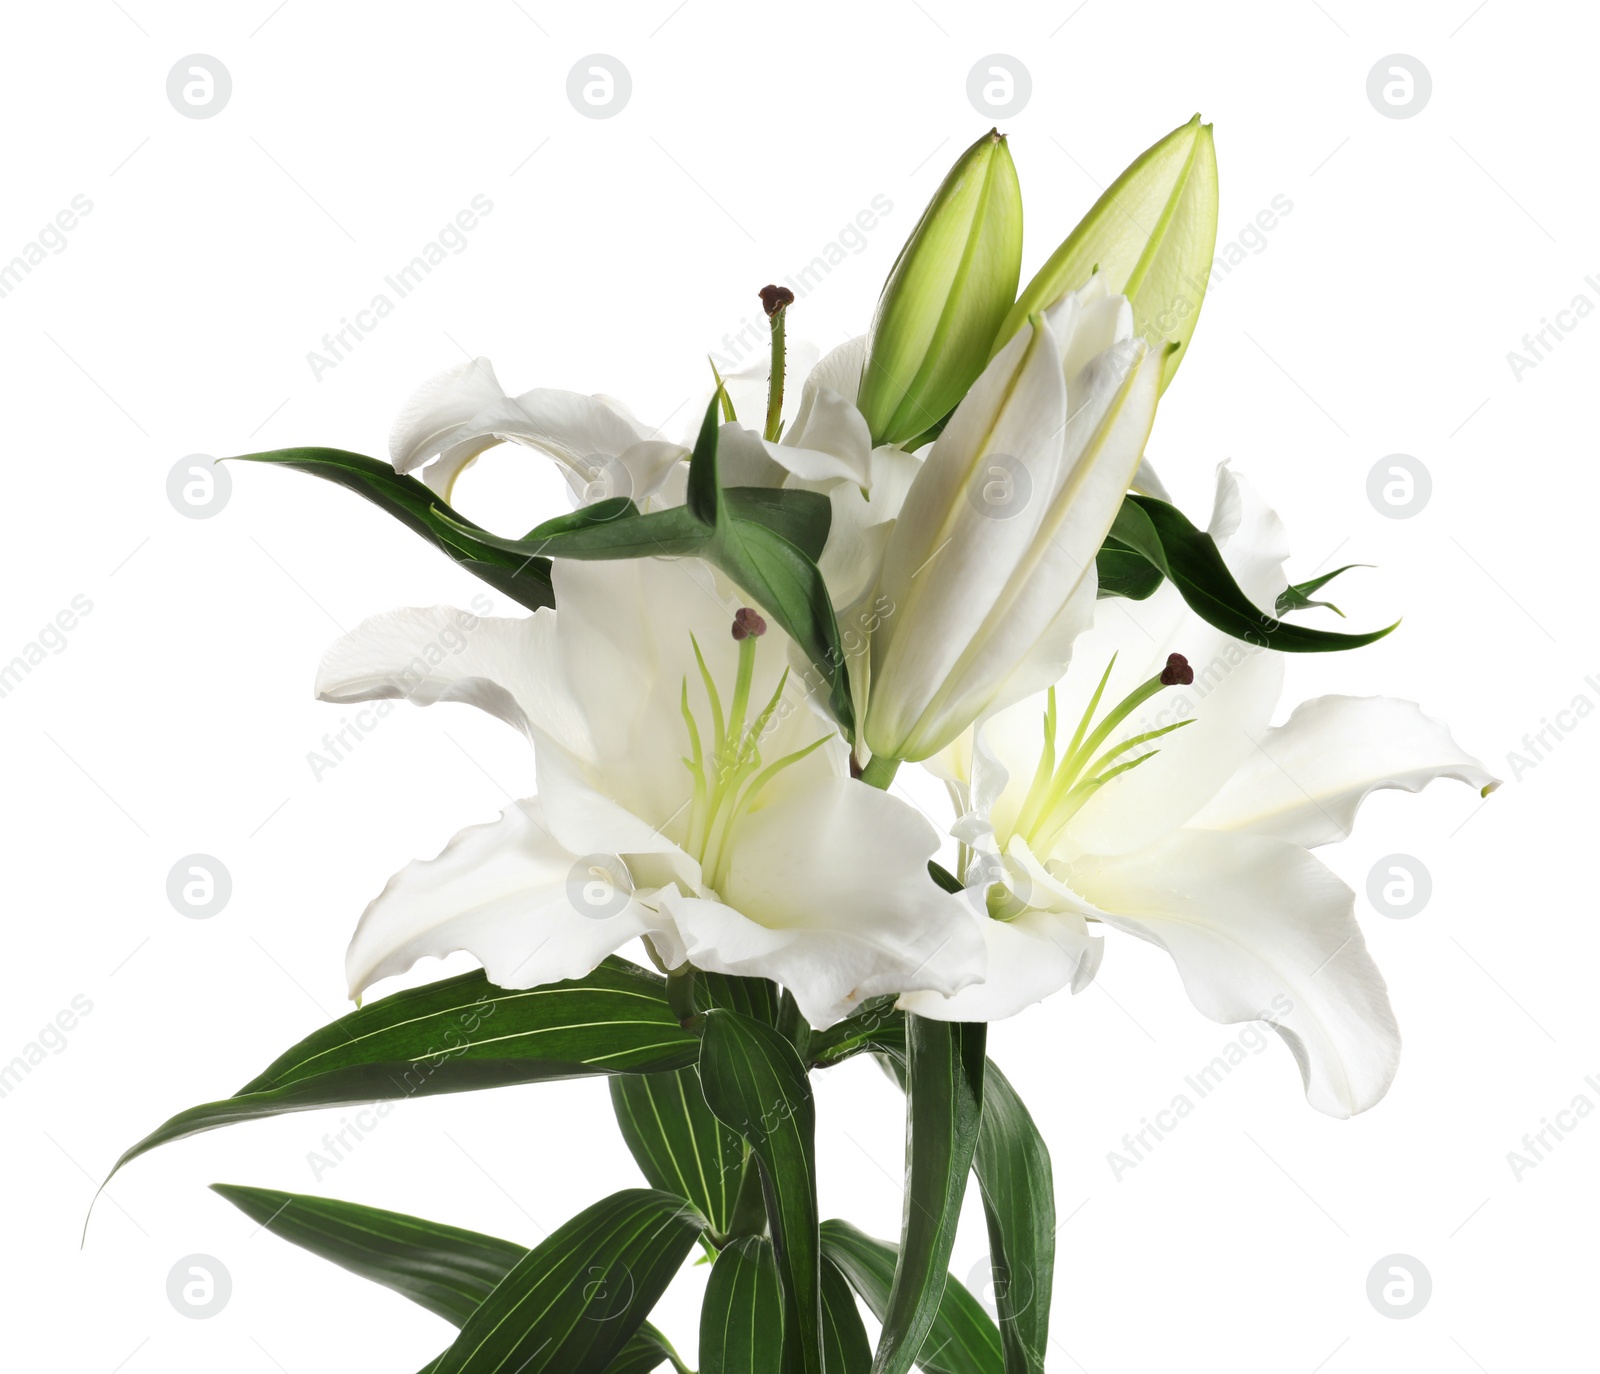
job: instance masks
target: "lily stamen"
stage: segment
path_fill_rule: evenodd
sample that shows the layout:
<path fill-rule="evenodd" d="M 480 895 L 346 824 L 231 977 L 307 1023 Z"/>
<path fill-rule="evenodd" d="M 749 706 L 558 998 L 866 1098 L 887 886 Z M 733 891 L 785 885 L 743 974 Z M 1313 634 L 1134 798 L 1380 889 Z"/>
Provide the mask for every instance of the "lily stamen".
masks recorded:
<path fill-rule="evenodd" d="M 1166 687 L 1191 684 L 1195 674 L 1183 655 L 1173 653 L 1159 672 L 1138 686 L 1095 725 L 1094 720 L 1117 658 L 1112 658 L 1095 689 L 1058 767 L 1055 743 L 1058 722 L 1055 689 L 1050 689 L 1044 721 L 1044 744 L 1038 768 L 1018 816 L 1015 829 L 1039 853 L 1053 846 L 1066 825 L 1104 785 L 1153 757 L 1160 750 L 1150 750 L 1119 763 L 1115 761 L 1130 751 L 1192 723 L 1188 719 L 1137 734 L 1104 748 L 1114 731 L 1141 705 Z"/>
<path fill-rule="evenodd" d="M 785 667 L 770 697 L 747 727 L 758 640 L 766 633 L 767 623 L 756 611 L 745 606 L 734 615 L 731 632 L 740 649 L 734 687 L 727 711 L 697 640 L 690 635 L 711 714 L 709 741 L 705 743 L 690 706 L 687 676 L 683 680 L 681 710 L 689 736 L 690 754 L 682 760 L 692 775 L 694 788 L 684 849 L 700 861 L 704 884 L 716 891 L 724 882 L 729 843 L 738 821 L 752 809 L 759 796 L 778 773 L 806 757 L 825 742 L 826 736 L 764 767 L 760 747 L 780 706 L 789 674 Z"/>

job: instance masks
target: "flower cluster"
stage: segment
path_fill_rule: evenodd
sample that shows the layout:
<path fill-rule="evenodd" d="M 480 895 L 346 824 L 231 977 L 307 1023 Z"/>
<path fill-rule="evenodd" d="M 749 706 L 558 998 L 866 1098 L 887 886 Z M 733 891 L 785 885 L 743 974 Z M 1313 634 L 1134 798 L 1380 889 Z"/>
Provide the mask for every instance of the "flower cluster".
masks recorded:
<path fill-rule="evenodd" d="M 1224 465 L 1204 534 L 1173 512 L 1143 455 L 1161 394 L 1188 346 L 1216 221 L 1210 129 L 1191 122 L 1155 146 L 1108 194 L 1177 208 L 1153 236 L 1094 212 L 1020 295 L 1021 205 L 1005 140 L 983 137 L 952 170 L 896 262 L 869 333 L 820 358 L 784 338 L 790 292 L 761 293 L 774 336 L 770 362 L 718 382 L 700 438 L 674 443 L 610 398 L 543 389 L 508 396 L 483 358 L 426 383 L 404 408 L 391 436 L 391 464 L 448 502 L 463 471 L 497 444 L 518 444 L 560 465 L 576 512 L 503 547 L 552 552 L 548 600 L 527 617 L 477 620 L 462 651 L 432 663 L 422 653 L 456 614 L 445 608 L 402 610 L 368 620 L 328 651 L 316 687 L 324 701 L 464 701 L 498 716 L 532 744 L 539 791 L 397 874 L 361 917 L 346 961 L 352 995 L 426 957 L 468 950 L 503 989 L 578 977 L 639 938 L 658 967 L 773 979 L 820 1030 L 885 995 L 924 1018 L 995 1020 L 1096 976 L 1106 928 L 1134 934 L 1168 950 L 1197 1009 L 1218 1022 L 1269 1018 L 1298 1060 L 1313 1106 L 1339 1116 L 1365 1110 L 1385 1093 L 1399 1057 L 1395 1019 L 1354 917 L 1352 892 L 1309 852 L 1346 835 L 1365 795 L 1449 776 L 1486 790 L 1493 781 L 1436 720 L 1392 698 L 1320 697 L 1275 726 L 1285 649 L 1345 647 L 1339 637 L 1273 619 L 1288 603 L 1283 526 L 1240 476 Z M 694 507 L 704 449 L 715 452 L 717 491 L 774 509 L 807 498 L 824 516 L 818 613 L 850 631 L 821 662 L 777 594 L 659 524 Z M 949 785 L 948 836 L 886 787 L 902 762 L 920 763 Z M 1168 556 L 1179 535 L 1205 547 L 1215 582 L 1244 612 L 1229 622 Z M 930 861 L 953 839 L 953 881 L 930 877 Z M 1141 554 L 1157 586 L 1119 581 Z"/>
<path fill-rule="evenodd" d="M 1278 718 L 1286 653 L 1355 650 L 1389 631 L 1334 632 L 1299 619 L 1338 571 L 1290 584 L 1283 524 L 1226 463 L 1204 529 L 1173 505 L 1144 455 L 1162 396 L 1190 349 L 1215 243 L 1217 182 L 1211 131 L 1196 118 L 1137 158 L 1020 291 L 1022 203 L 1006 140 L 988 133 L 958 159 L 897 257 L 866 333 L 822 356 L 788 338 L 789 288 L 760 291 L 772 347 L 763 365 L 714 380 L 693 433 L 668 437 L 610 398 L 540 388 L 511 396 L 477 358 L 423 385 L 395 423 L 388 461 L 317 447 L 249 456 L 326 477 L 374 502 L 526 612 L 498 618 L 439 606 L 374 616 L 328 650 L 315 689 L 325 702 L 464 702 L 496 716 L 531 745 L 536 791 L 396 874 L 360 917 L 346 960 L 353 997 L 429 958 L 468 951 L 482 969 L 376 997 L 287 1050 L 233 1096 L 180 1111 L 133 1146 L 120 1163 L 195 1132 L 290 1111 L 367 1104 L 572 1077 L 607 1077 L 618 1128 L 646 1182 L 593 1202 L 533 1246 L 335 1199 L 218 1184 L 259 1225 L 410 1298 L 459 1328 L 433 1374 L 688 1369 L 647 1316 L 697 1243 L 713 1261 L 700 1308 L 699 1368 L 900 1374 L 921 1367 L 1044 1371 L 1056 1232 L 1050 1152 L 1023 1102 L 987 1054 L 987 1024 L 1096 978 L 1109 929 L 1160 945 L 1198 1011 L 1218 1022 L 1267 1022 L 1293 1051 L 1314 1108 L 1346 1117 L 1380 1100 L 1398 1065 L 1396 1020 L 1355 918 L 1353 894 L 1311 851 L 1347 836 L 1366 795 L 1452 777 L 1487 793 L 1495 781 L 1418 705 L 1384 697 L 1321 696 Z M 878 1056 L 906 1093 L 905 1201 L 898 1244 L 820 1215 L 812 1076 L 863 1052 Z M 454 504 L 464 471 L 498 447 L 559 465 L 572 508 L 520 535 L 477 525 Z M 948 1270 L 969 1171 L 983 1195 L 996 1319 Z M 905 767 L 942 781 L 951 805 L 938 824 L 893 787 Z M 857 1302 L 879 1320 L 875 1354 Z M 656 970 L 617 955 L 637 944 Z"/>

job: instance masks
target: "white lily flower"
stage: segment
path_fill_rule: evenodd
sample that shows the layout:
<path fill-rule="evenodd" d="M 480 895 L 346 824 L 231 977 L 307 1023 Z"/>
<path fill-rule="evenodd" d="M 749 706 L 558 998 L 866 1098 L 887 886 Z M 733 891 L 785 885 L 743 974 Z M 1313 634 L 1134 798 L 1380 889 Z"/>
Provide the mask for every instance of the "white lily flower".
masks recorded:
<path fill-rule="evenodd" d="M 949 998 L 919 992 L 901 1004 L 925 1016 L 964 1020 L 1008 1017 L 1063 986 L 1078 991 L 1095 976 L 1104 942 L 1088 933 L 1093 921 L 1142 937 L 1169 951 L 1195 1007 L 1218 1022 L 1267 1020 L 1293 1050 L 1312 1106 L 1340 1118 L 1371 1108 L 1385 1093 L 1398 1063 L 1399 1037 L 1384 985 L 1355 921 L 1353 892 L 1307 850 L 1348 836 L 1361 799 L 1377 788 L 1419 789 L 1441 776 L 1492 789 L 1491 775 L 1415 704 L 1386 698 L 1325 697 L 1301 705 L 1282 726 L 1268 728 L 1283 683 L 1282 655 L 1231 640 L 1189 612 L 1167 584 L 1147 602 L 1102 601 L 1093 631 L 1080 641 L 1074 668 L 1051 693 L 998 713 L 936 763 L 968 807 L 955 832 L 970 848 L 969 889 L 988 941 L 987 981 Z M 1284 586 L 1282 525 L 1227 468 L 1222 469 L 1211 528 L 1237 581 L 1258 605 L 1269 605 Z"/>
<path fill-rule="evenodd" d="M 427 956 L 468 949 L 498 985 L 521 989 L 582 974 L 629 940 L 644 934 L 665 964 L 776 979 L 790 989 L 812 1025 L 827 1026 L 867 998 L 911 988 L 953 993 L 983 974 L 983 940 L 959 898 L 941 892 L 926 875 L 939 836 L 909 805 L 849 778 L 845 744 L 805 699 L 798 676 L 787 674 L 785 637 L 724 592 L 709 569 L 694 560 L 554 564 L 558 611 L 544 609 L 525 619 L 483 619 L 461 634 L 449 609 L 404 610 L 367 621 L 333 647 L 318 673 L 318 697 L 339 702 L 403 696 L 419 704 L 455 699 L 477 705 L 522 730 L 534 743 L 539 796 L 509 807 L 499 820 L 461 832 L 437 858 L 402 869 L 363 915 L 346 959 L 353 994 Z"/>
<path fill-rule="evenodd" d="M 1155 412 L 1161 363 L 1133 336 L 1131 308 L 1092 281 L 1022 329 L 992 361 L 953 415 L 914 479 L 888 542 L 879 590 L 892 607 L 871 642 L 869 703 L 863 735 L 874 756 L 898 760 L 927 759 L 978 718 L 1047 686 L 1065 669 L 1074 639 L 1088 625 L 1096 590 L 1094 559 L 1136 472 Z"/>

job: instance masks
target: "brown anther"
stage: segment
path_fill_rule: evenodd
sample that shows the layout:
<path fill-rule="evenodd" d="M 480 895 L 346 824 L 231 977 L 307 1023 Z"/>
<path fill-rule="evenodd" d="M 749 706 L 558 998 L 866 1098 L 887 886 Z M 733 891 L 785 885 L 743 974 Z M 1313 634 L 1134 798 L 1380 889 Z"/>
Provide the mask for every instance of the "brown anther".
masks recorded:
<path fill-rule="evenodd" d="M 761 288 L 759 293 L 765 313 L 769 318 L 777 314 L 779 310 L 793 303 L 795 299 L 793 292 L 786 287 L 770 284 Z"/>
<path fill-rule="evenodd" d="M 1194 681 L 1194 672 L 1187 659 L 1179 653 L 1171 653 L 1168 658 L 1167 663 L 1160 675 L 1160 681 L 1164 686 L 1189 685 Z"/>
<path fill-rule="evenodd" d="M 766 632 L 767 626 L 765 620 L 753 608 L 741 607 L 735 614 L 732 625 L 732 635 L 735 641 L 742 641 L 751 637 L 760 637 Z"/>

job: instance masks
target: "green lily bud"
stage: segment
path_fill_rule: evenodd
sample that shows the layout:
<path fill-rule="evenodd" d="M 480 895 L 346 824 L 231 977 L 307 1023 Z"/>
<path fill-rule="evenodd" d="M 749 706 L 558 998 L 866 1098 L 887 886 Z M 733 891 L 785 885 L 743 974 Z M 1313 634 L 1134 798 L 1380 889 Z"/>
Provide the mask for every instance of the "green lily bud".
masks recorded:
<path fill-rule="evenodd" d="M 1020 275 L 1023 212 L 1019 182 L 1004 137 L 992 130 L 967 149 L 940 186 L 901 251 L 884 286 L 870 332 L 857 405 L 868 422 L 874 443 L 901 443 L 923 433 L 952 410 L 986 366 L 995 336 L 1013 302 Z"/>
<path fill-rule="evenodd" d="M 1164 391 L 1187 352 L 1208 284 L 1216 239 L 1218 188 L 1212 126 L 1201 124 L 1199 114 L 1140 155 L 1103 195 L 1029 283 L 1009 313 L 990 351 L 995 354 L 1023 326 L 1029 315 L 1050 306 L 1068 292 L 1081 288 L 1096 271 L 1106 278 L 1106 291 L 1127 296 L 1133 307 L 1135 333 L 1166 353 L 1162 381 Z"/>

